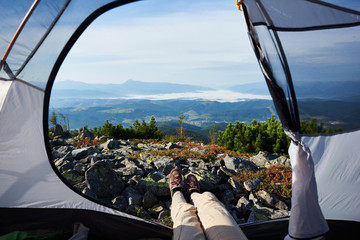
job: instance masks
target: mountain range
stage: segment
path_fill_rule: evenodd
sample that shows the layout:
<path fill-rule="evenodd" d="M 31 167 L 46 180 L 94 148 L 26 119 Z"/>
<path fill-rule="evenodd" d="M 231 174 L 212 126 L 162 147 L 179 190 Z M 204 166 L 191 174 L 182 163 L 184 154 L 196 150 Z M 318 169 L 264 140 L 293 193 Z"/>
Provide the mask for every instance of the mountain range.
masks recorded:
<path fill-rule="evenodd" d="M 184 93 L 195 92 L 216 91 L 220 88 L 213 88 L 195 85 L 160 82 L 145 82 L 130 80 L 120 84 L 92 84 L 69 80 L 64 81 L 55 81 L 52 90 L 52 99 L 60 99 L 73 98 L 82 99 L 93 99 L 100 98 L 102 99 L 125 98 L 138 95 L 152 95 Z M 260 95 L 269 96 L 269 93 L 265 82 L 235 85 L 221 88 L 221 90 L 227 90 L 235 92 Z"/>
<path fill-rule="evenodd" d="M 210 90 L 210 88 L 192 85 L 182 84 L 169 83 L 151 82 L 144 82 L 132 80 L 129 80 L 121 84 L 91 84 L 75 81 L 68 80 L 64 81 L 55 82 L 52 93 L 53 93 L 55 97 L 62 98 L 74 98 L 75 95 L 77 99 L 78 98 L 120 98 L 131 95 L 143 95 L 156 94 L 175 93 L 205 90 Z"/>
<path fill-rule="evenodd" d="M 78 128 L 86 125 L 91 128 L 101 126 L 107 119 L 114 124 L 120 123 L 125 127 L 129 126 L 136 120 L 149 120 L 153 115 L 158 123 L 165 130 L 176 123 L 180 115 L 186 115 L 185 121 L 189 124 L 201 127 L 207 127 L 211 124 L 221 124 L 223 128 L 225 123 L 239 121 L 250 122 L 254 119 L 265 122 L 271 115 L 276 115 L 275 109 L 265 82 L 241 84 L 216 89 L 208 87 L 185 84 L 150 82 L 144 82 L 129 80 L 120 84 L 91 84 L 68 80 L 55 82 L 51 95 L 49 113 L 56 112 L 68 117 L 71 129 Z M 299 110 L 301 119 L 309 120 L 311 116 L 316 116 L 320 119 L 327 121 L 334 120 L 346 129 L 345 125 L 358 125 L 360 118 L 359 114 L 353 112 L 354 108 L 358 109 L 360 105 L 360 91 L 354 82 L 340 83 L 318 83 L 299 83 L 295 85 L 298 101 Z"/>

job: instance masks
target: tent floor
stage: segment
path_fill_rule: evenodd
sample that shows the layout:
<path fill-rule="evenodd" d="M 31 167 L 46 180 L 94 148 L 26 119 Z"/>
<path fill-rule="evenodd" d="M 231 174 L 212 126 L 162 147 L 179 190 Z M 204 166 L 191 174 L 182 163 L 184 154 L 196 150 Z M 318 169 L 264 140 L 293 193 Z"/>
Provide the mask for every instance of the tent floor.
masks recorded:
<path fill-rule="evenodd" d="M 41 209 L 25 208 L 0 208 L 0 236 L 16 231 L 23 231 L 38 234 L 52 234 L 62 230 L 64 233 L 62 239 L 68 239 L 72 234 L 75 223 L 81 223 L 90 229 L 88 239 L 105 239 L 146 239 L 150 238 L 161 239 L 171 239 L 172 233 L 172 229 L 161 225 L 126 217 L 118 216 L 97 211 L 76 209 L 55 209 L 45 208 Z"/>
<path fill-rule="evenodd" d="M 62 230 L 64 234 L 62 239 L 68 239 L 72 234 L 74 224 L 80 222 L 90 229 L 88 240 L 95 239 L 171 239 L 172 233 L 172 229 L 157 224 L 99 212 L 95 211 L 74 209 L 34 209 L 28 208 L 24 209 L 14 208 L 0 208 L 0 236 L 16 231 L 22 231 L 36 233 L 51 234 Z M 271 240 L 283 240 L 287 233 L 288 227 L 288 219 L 280 219 L 265 222 L 239 225 L 249 240 L 258 240 L 262 239 Z M 326 236 L 326 240 L 345 239 L 350 239 L 359 232 L 360 226 L 360 222 L 328 220 L 330 230 Z"/>
<path fill-rule="evenodd" d="M 283 240 L 288 233 L 288 229 L 289 219 L 287 218 L 285 219 L 272 220 L 258 223 L 239 225 L 249 240 Z M 327 220 L 328 225 L 330 230 L 326 235 L 326 240 L 352 239 L 353 237 L 358 235 L 360 227 L 360 222 L 350 221 L 331 220 Z"/>

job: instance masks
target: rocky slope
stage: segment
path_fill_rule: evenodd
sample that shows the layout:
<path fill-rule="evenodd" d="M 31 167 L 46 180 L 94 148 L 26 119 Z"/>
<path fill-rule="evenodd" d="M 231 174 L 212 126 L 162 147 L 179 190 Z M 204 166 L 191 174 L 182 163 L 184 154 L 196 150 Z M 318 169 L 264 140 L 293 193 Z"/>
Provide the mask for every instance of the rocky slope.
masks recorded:
<path fill-rule="evenodd" d="M 232 175 L 236 173 L 249 170 L 255 171 L 279 164 L 290 166 L 290 161 L 285 157 L 262 152 L 252 157 L 237 157 L 225 154 L 218 154 L 216 160 L 209 162 L 199 159 L 192 158 L 182 159 L 174 159 L 170 157 L 150 154 L 149 150 L 155 151 L 168 150 L 184 147 L 179 143 L 158 144 L 152 143 L 140 143 L 136 144 L 130 141 L 118 140 L 108 137 L 102 137 L 100 141 L 105 142 L 95 147 L 76 148 L 74 144 L 75 139 L 65 139 L 57 137 L 52 140 L 51 144 L 54 163 L 63 177 L 79 191 L 93 198 L 102 203 L 128 213 L 144 218 L 171 225 L 170 214 L 171 197 L 168 185 L 168 176 L 171 170 L 176 167 L 180 169 L 185 177 L 190 173 L 196 175 L 199 181 L 201 190 L 213 192 L 226 207 L 238 223 L 252 222 L 269 219 L 274 219 L 289 216 L 289 202 L 281 200 L 278 196 L 271 194 L 264 190 L 255 192 L 254 188 L 263 180 L 258 179 L 241 184 Z M 192 148 L 188 151 L 201 154 L 207 152 L 198 148 Z"/>

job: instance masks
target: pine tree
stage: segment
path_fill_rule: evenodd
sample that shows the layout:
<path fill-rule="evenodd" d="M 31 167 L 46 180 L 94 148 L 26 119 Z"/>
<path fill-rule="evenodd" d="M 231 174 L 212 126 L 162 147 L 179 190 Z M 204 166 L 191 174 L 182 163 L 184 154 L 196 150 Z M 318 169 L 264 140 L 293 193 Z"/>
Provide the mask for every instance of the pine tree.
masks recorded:
<path fill-rule="evenodd" d="M 184 132 L 186 131 L 186 128 L 184 128 L 184 122 L 185 116 L 181 114 L 179 117 L 178 124 L 179 124 L 179 128 L 176 129 L 178 133 L 178 136 L 180 141 L 184 141 L 185 140 L 185 136 Z"/>
<path fill-rule="evenodd" d="M 109 136 L 113 136 L 114 138 L 115 132 L 115 128 L 116 130 L 115 126 L 111 125 L 113 124 L 108 121 L 110 120 L 106 120 L 106 121 L 103 126 L 102 129 L 102 135 Z"/>
<path fill-rule="evenodd" d="M 210 144 L 216 144 L 216 134 L 217 136 L 216 130 L 216 126 L 214 125 L 213 124 L 209 131 L 210 139 Z"/>

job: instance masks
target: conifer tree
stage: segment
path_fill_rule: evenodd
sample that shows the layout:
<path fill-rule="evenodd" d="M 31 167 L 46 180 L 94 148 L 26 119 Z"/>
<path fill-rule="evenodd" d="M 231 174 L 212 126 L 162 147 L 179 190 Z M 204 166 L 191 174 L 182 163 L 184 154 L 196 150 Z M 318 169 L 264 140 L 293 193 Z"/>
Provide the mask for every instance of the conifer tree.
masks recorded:
<path fill-rule="evenodd" d="M 216 134 L 217 136 L 216 130 L 216 126 L 214 125 L 213 124 L 209 131 L 210 137 L 210 144 L 216 144 Z"/>
<path fill-rule="evenodd" d="M 184 124 L 186 124 L 184 122 L 185 116 L 181 114 L 179 117 L 178 124 L 179 124 L 179 128 L 176 129 L 178 133 L 178 136 L 180 141 L 184 141 L 185 140 L 185 136 L 184 132 L 186 131 L 186 128 L 184 128 Z"/>

